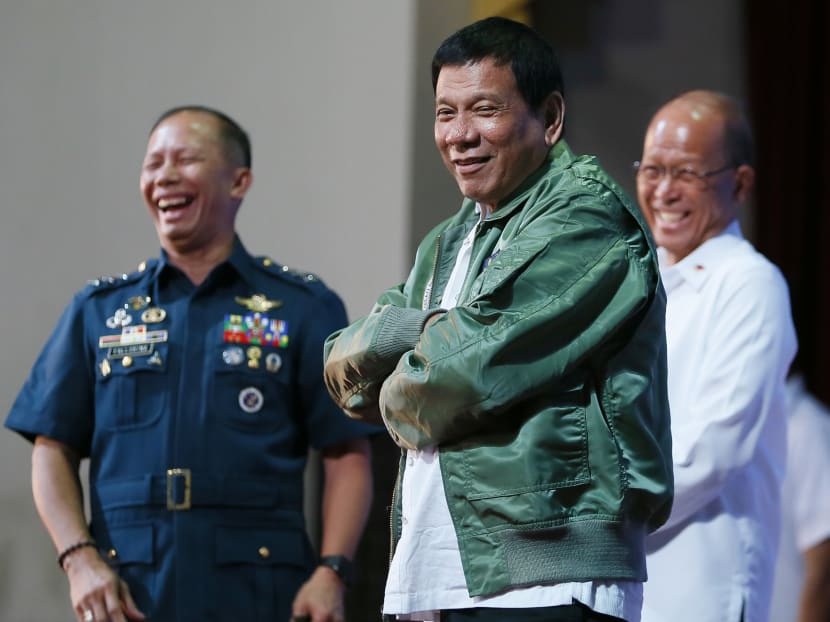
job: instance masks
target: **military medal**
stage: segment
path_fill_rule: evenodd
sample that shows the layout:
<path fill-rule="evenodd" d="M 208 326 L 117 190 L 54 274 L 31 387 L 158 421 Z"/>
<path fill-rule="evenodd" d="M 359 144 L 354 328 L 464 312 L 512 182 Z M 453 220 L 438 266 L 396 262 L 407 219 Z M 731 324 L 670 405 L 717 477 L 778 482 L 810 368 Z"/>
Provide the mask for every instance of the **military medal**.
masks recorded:
<path fill-rule="evenodd" d="M 146 308 L 149 304 L 151 300 L 150 296 L 133 296 L 127 300 L 126 306 L 133 310 L 137 311 Z"/>
<path fill-rule="evenodd" d="M 264 397 L 261 391 L 255 387 L 246 387 L 240 391 L 238 401 L 240 408 L 247 413 L 255 413 L 262 409 L 264 402 Z"/>
<path fill-rule="evenodd" d="M 159 352 L 155 351 L 148 359 L 147 361 L 149 365 L 161 366 L 163 362 Z"/>
<path fill-rule="evenodd" d="M 234 343 L 264 346 L 273 346 L 285 348 L 289 345 L 288 325 L 287 321 L 272 318 L 258 312 L 243 315 L 239 314 L 229 314 L 225 315 L 223 331 L 223 340 L 228 343 Z"/>
<path fill-rule="evenodd" d="M 245 355 L 242 348 L 238 346 L 231 346 L 223 350 L 222 355 L 223 361 L 228 365 L 232 365 L 234 366 L 239 365 L 245 360 Z"/>
<path fill-rule="evenodd" d="M 129 325 L 132 321 L 132 316 L 128 314 L 125 308 L 120 308 L 115 311 L 113 315 L 106 320 L 106 326 L 111 329 L 123 327 Z"/>
<path fill-rule="evenodd" d="M 282 362 L 280 355 L 277 353 L 272 352 L 266 356 L 265 361 L 266 368 L 269 372 L 276 373 L 281 368 Z"/>
<path fill-rule="evenodd" d="M 265 313 L 272 309 L 282 306 L 282 301 L 268 300 L 264 294 L 253 294 L 250 298 L 239 297 L 235 297 L 235 301 L 239 304 L 254 312 L 261 313 Z"/>
<path fill-rule="evenodd" d="M 111 366 L 108 359 L 104 358 L 99 365 L 99 366 L 102 377 L 107 377 L 111 372 Z"/>
<path fill-rule="evenodd" d="M 142 312 L 141 317 L 141 321 L 146 324 L 158 323 L 163 321 L 166 317 L 166 312 L 164 309 L 157 307 L 149 307 Z"/>
<path fill-rule="evenodd" d="M 256 346 L 252 346 L 247 349 L 248 363 L 248 367 L 253 368 L 259 368 L 259 360 L 262 356 L 262 349 Z"/>

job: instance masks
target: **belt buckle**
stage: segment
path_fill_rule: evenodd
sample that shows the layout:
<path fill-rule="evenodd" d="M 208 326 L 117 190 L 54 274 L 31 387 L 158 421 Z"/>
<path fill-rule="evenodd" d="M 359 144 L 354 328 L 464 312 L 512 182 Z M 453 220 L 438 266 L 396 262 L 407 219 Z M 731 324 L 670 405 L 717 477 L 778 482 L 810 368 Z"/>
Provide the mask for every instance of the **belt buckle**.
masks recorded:
<path fill-rule="evenodd" d="M 167 470 L 167 482 L 166 493 L 167 509 L 174 511 L 187 510 L 191 508 L 191 473 L 190 469 L 184 468 L 173 468 Z M 175 488 L 179 477 L 184 479 L 184 499 L 180 502 L 176 502 L 176 492 Z"/>

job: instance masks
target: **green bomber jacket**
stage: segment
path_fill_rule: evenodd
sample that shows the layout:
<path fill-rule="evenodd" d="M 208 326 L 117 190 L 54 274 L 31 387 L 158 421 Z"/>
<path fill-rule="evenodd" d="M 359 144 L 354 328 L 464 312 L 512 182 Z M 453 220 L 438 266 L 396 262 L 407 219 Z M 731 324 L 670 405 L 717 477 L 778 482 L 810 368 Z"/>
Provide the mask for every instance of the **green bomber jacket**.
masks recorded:
<path fill-rule="evenodd" d="M 592 157 L 575 156 L 561 139 L 551 150 L 545 163 L 491 214 L 480 222 L 473 201 L 465 199 L 459 212 L 435 228 L 423 239 L 406 282 L 383 293 L 369 315 L 330 336 L 325 345 L 325 381 L 334 400 L 352 417 L 385 424 L 394 441 L 404 449 L 437 445 L 443 482 L 470 596 L 488 595 L 517 586 L 554 582 L 600 580 L 646 580 L 644 538 L 668 518 L 673 491 L 669 405 L 666 388 L 665 299 L 651 238 L 639 211 Z M 470 268 L 456 306 L 427 323 L 430 316 L 440 313 L 442 295 L 461 243 L 472 227 L 477 227 Z M 401 530 L 399 488 L 406 462 L 402 458 L 393 507 L 393 546 Z"/>

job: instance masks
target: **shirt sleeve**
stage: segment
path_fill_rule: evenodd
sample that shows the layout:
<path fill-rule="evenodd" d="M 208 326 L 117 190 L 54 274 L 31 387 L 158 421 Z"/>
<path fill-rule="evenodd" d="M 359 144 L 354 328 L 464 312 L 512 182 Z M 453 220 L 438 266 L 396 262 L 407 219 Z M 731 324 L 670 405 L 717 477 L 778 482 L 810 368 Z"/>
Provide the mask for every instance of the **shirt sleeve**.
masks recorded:
<path fill-rule="evenodd" d="M 64 311 L 53 332 L 48 339 L 15 401 L 4 425 L 32 441 L 39 434 L 59 441 L 71 447 L 82 456 L 88 456 L 94 423 L 94 382 L 93 358 L 90 353 L 85 335 L 83 307 L 86 296 L 78 294 Z"/>

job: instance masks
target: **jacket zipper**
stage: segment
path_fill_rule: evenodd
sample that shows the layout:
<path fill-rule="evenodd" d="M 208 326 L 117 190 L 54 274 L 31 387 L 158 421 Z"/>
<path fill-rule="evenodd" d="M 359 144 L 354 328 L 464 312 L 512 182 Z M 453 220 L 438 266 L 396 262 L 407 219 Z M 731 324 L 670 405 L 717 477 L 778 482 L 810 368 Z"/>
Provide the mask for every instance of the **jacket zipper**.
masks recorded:
<path fill-rule="evenodd" d="M 427 286 L 428 289 L 424 292 L 424 296 L 422 302 L 422 310 L 426 310 L 432 307 L 432 294 L 434 290 L 435 280 L 437 273 L 437 265 L 440 251 L 442 235 L 439 234 L 436 240 L 432 274 Z"/>

